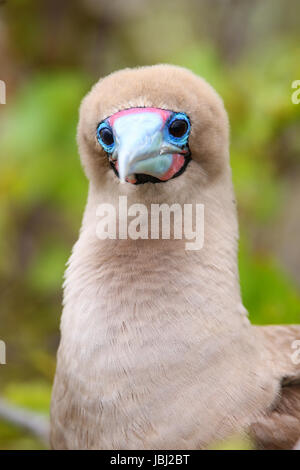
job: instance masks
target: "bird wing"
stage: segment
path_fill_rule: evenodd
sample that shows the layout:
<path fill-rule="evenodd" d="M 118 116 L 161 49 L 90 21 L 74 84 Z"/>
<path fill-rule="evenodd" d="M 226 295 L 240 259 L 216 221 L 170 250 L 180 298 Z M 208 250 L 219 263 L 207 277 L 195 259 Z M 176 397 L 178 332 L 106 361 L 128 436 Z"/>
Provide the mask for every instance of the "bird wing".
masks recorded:
<path fill-rule="evenodd" d="M 274 376 L 280 385 L 279 392 L 277 398 L 268 411 L 256 422 L 251 427 L 250 432 L 252 437 L 258 448 L 263 449 L 293 449 L 300 437 L 300 325 L 292 325 L 290 326 L 277 326 L 255 327 L 260 335 L 266 348 L 265 351 L 270 360 L 271 368 L 270 373 Z"/>

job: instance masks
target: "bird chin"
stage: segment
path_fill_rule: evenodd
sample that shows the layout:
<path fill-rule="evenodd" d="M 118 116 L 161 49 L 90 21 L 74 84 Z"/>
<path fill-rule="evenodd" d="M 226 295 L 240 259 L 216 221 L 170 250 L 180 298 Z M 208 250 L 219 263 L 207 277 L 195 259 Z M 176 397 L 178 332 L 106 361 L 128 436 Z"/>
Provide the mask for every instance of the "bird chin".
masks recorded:
<path fill-rule="evenodd" d="M 148 183 L 164 183 L 183 174 L 187 167 L 191 159 L 190 152 L 183 154 L 173 154 L 172 164 L 168 170 L 158 177 L 150 174 L 142 173 L 135 173 L 131 175 L 126 178 L 126 182 L 136 185 Z M 110 164 L 115 174 L 119 179 L 118 166 L 117 161 L 110 160 Z"/>

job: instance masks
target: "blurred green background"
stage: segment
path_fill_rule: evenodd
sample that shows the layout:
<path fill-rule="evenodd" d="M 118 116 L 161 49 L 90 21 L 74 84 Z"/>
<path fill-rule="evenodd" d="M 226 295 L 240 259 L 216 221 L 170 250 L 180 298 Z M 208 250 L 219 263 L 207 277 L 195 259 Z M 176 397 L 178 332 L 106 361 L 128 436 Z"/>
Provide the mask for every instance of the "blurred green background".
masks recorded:
<path fill-rule="evenodd" d="M 300 77 L 300 2 L 296 0 L 164 0 L 66 0 L 9 0 L 0 4 L 0 79 L 7 83 L 6 105 L 0 105 L 0 338 L 7 343 L 7 365 L 0 365 L 0 395 L 15 404 L 47 414 L 55 365 L 55 355 L 59 339 L 59 323 L 62 293 L 61 288 L 64 268 L 79 229 L 87 192 L 87 183 L 80 166 L 75 140 L 79 103 L 92 84 L 101 76 L 123 67 L 166 62 L 185 66 L 207 79 L 223 97 L 231 120 L 231 158 L 238 203 L 241 235 L 240 252 L 240 270 L 243 299 L 254 323 L 291 323 L 300 321 L 300 105 L 291 104 L 292 82 Z M 28 434 L 0 420 L 0 449 L 43 449 L 43 444 Z"/>

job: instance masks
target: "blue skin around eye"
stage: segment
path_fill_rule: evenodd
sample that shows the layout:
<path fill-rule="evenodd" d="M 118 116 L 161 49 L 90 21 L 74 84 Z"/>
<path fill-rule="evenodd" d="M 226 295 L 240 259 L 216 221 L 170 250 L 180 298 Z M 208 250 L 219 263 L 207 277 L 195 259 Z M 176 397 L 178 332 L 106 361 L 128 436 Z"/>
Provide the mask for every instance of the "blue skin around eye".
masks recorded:
<path fill-rule="evenodd" d="M 181 147 L 186 146 L 189 136 L 191 125 L 188 117 L 183 113 L 175 113 L 171 118 L 167 124 L 165 128 L 165 136 L 166 140 L 175 144 Z M 188 126 L 186 133 L 182 137 L 178 137 L 172 136 L 169 132 L 169 127 L 173 121 L 178 119 L 185 120 Z M 102 140 L 100 136 L 100 132 L 103 128 L 107 128 L 112 130 L 108 123 L 104 121 L 104 122 L 100 123 L 97 129 L 97 139 L 99 143 L 102 147 L 107 153 L 112 153 L 116 144 L 114 143 L 109 146 L 105 144 Z"/>
<path fill-rule="evenodd" d="M 112 131 L 112 130 L 108 123 L 104 122 L 103 122 L 101 123 L 100 123 L 97 129 L 97 139 L 99 143 L 105 151 L 105 152 L 110 153 L 112 153 L 114 149 L 115 144 L 114 142 L 110 145 L 106 145 L 102 140 L 100 136 L 100 131 L 104 128 L 106 128 Z"/>
<path fill-rule="evenodd" d="M 175 113 L 171 118 L 168 123 L 166 127 L 166 139 L 170 142 L 174 143 L 174 144 L 182 147 L 186 145 L 187 144 L 191 126 L 189 118 L 183 113 Z M 187 123 L 188 127 L 186 133 L 181 137 L 176 137 L 170 134 L 169 131 L 169 127 L 172 123 L 173 121 L 178 119 L 183 120 Z"/>

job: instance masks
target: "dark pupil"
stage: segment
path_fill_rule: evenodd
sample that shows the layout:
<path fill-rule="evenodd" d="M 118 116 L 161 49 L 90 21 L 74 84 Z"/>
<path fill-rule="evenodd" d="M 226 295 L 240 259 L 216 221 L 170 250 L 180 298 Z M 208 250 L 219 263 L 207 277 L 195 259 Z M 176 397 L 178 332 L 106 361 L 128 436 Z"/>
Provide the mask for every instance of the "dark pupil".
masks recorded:
<path fill-rule="evenodd" d="M 170 134 L 175 137 L 181 137 L 186 133 L 188 126 L 186 121 L 179 119 L 177 119 L 173 121 L 170 126 L 169 129 Z"/>
<path fill-rule="evenodd" d="M 113 144 L 114 142 L 113 134 L 111 130 L 107 128 L 104 128 L 100 130 L 100 136 L 104 144 L 109 146 Z"/>

